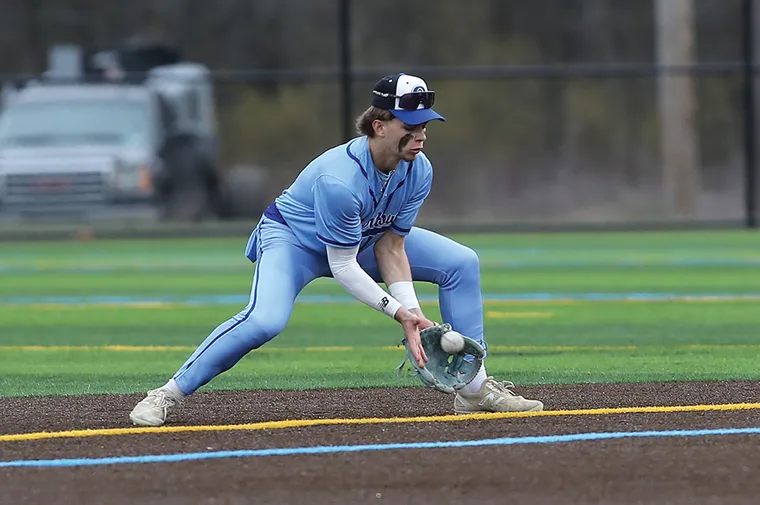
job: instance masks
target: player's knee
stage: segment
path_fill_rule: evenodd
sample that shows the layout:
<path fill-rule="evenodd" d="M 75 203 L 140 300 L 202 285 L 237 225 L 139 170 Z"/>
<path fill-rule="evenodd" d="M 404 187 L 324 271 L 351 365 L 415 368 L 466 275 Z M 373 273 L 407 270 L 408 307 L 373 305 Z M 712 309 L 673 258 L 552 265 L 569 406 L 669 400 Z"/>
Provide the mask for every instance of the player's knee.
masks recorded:
<path fill-rule="evenodd" d="M 287 318 L 277 317 L 276 315 L 264 316 L 254 313 L 249 319 L 246 324 L 248 331 L 249 338 L 251 339 L 251 348 L 255 349 L 269 341 L 283 331 L 287 322 Z"/>
<path fill-rule="evenodd" d="M 445 259 L 445 265 L 443 269 L 443 274 L 437 284 L 450 287 L 456 287 L 462 283 L 479 282 L 480 270 L 480 262 L 477 253 L 472 249 L 463 245 L 458 245 L 458 247 L 447 252 Z"/>
<path fill-rule="evenodd" d="M 465 275 L 473 274 L 478 275 L 480 270 L 480 263 L 478 254 L 472 249 L 463 245 L 457 250 L 457 253 L 451 256 L 452 263 L 451 270 L 460 274 Z"/>

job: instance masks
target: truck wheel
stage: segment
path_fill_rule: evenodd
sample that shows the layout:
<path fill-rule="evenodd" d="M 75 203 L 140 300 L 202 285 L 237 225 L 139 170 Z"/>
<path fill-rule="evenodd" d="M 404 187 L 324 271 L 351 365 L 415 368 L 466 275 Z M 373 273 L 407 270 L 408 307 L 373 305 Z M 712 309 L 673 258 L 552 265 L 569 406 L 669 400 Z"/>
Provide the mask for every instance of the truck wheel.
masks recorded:
<path fill-rule="evenodd" d="M 220 206 L 221 210 L 221 217 L 225 218 L 250 219 L 258 219 L 270 201 L 268 186 L 268 178 L 265 168 L 253 165 L 235 165 L 225 175 L 222 185 L 221 195 L 222 201 Z"/>
<path fill-rule="evenodd" d="M 200 221 L 211 216 L 212 201 L 208 186 L 202 178 L 198 170 L 188 170 L 187 174 L 172 181 L 168 191 L 160 200 L 158 206 L 159 215 L 162 220 L 193 221 Z"/>

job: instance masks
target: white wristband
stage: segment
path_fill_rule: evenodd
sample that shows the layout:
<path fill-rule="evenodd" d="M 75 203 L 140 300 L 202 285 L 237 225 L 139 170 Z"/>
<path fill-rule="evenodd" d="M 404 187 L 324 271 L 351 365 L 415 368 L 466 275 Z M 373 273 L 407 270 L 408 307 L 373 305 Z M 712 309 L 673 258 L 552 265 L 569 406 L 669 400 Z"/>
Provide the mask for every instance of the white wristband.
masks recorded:
<path fill-rule="evenodd" d="M 420 305 L 415 292 L 413 281 L 399 281 L 387 286 L 392 296 L 400 302 L 402 306 L 403 306 L 409 310 L 415 309 L 419 309 Z"/>

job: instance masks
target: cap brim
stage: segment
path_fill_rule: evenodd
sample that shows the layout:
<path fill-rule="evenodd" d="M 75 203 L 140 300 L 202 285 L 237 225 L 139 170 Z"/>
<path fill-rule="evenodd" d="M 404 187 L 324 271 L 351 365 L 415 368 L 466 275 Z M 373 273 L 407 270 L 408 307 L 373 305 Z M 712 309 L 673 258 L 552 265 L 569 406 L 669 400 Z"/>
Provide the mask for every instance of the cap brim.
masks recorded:
<path fill-rule="evenodd" d="M 403 110 L 390 109 L 389 111 L 398 119 L 408 125 L 414 126 L 436 120 L 446 121 L 444 117 L 439 114 L 432 109 Z"/>

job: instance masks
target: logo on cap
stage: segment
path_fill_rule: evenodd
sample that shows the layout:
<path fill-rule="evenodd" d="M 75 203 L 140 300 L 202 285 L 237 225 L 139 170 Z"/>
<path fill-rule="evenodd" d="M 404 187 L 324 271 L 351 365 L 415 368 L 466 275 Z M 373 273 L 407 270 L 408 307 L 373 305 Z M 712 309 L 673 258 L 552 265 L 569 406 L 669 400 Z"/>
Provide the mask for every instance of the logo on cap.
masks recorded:
<path fill-rule="evenodd" d="M 424 92 L 426 91 L 425 87 L 424 87 L 420 85 L 414 87 L 413 92 Z"/>

